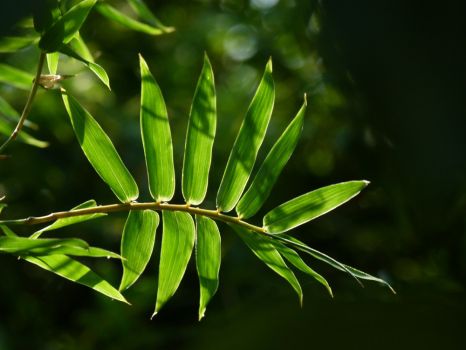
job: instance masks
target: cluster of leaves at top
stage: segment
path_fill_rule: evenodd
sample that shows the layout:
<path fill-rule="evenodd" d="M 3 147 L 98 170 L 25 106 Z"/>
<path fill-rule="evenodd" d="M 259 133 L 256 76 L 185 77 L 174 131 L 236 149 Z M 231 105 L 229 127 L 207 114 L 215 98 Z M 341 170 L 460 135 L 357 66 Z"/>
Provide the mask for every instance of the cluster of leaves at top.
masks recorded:
<path fill-rule="evenodd" d="M 331 288 L 325 279 L 305 263 L 298 251 L 303 252 L 349 274 L 357 280 L 371 280 L 388 285 L 385 281 L 341 263 L 288 235 L 287 232 L 334 209 L 355 196 L 367 185 L 367 181 L 349 181 L 317 189 L 282 204 L 264 215 L 262 228 L 244 221 L 257 213 L 269 196 L 276 181 L 295 148 L 302 130 L 306 106 L 306 101 L 270 150 L 251 182 L 247 186 L 273 110 L 275 95 L 271 60 L 267 63 L 264 73 L 243 121 L 230 154 L 216 198 L 216 209 L 202 209 L 198 207 L 204 201 L 207 191 L 212 150 L 216 132 L 216 97 L 213 71 L 206 54 L 194 96 L 188 121 L 182 175 L 182 192 L 185 204 L 169 204 L 175 192 L 175 174 L 171 133 L 167 111 L 162 93 L 145 60 L 140 55 L 141 90 L 140 126 L 148 177 L 149 189 L 153 202 L 138 203 L 138 186 L 107 135 L 87 110 L 64 89 L 59 90 L 80 146 L 92 166 L 122 204 L 98 206 L 93 199 L 68 211 L 39 218 L 0 221 L 0 226 L 5 234 L 0 240 L 0 252 L 13 254 L 72 281 L 88 286 L 101 293 L 114 299 L 127 302 L 121 293 L 133 285 L 144 271 L 151 257 L 160 220 L 157 211 L 161 211 L 163 225 L 155 315 L 175 293 L 183 277 L 194 248 L 200 287 L 199 320 L 203 317 L 208 303 L 218 288 L 221 257 L 221 237 L 216 221 L 223 221 L 233 229 L 254 254 L 270 268 L 290 283 L 302 302 L 302 290 L 297 278 L 287 263 L 317 280 L 332 294 Z M 125 210 L 129 212 L 122 234 L 120 254 L 90 246 L 84 240 L 76 239 L 40 238 L 43 233 L 88 220 L 95 219 L 115 210 Z M 42 32 L 39 47 L 54 54 L 59 51 L 73 57 L 83 58 L 72 49 L 72 42 L 80 38 L 76 33 L 96 0 L 84 0 L 63 14 L 59 14 Z M 70 256 L 111 257 L 121 259 L 123 274 L 118 290 L 87 267 Z M 55 221 L 27 237 L 19 237 L 10 229 L 13 224 L 38 223 Z M 102 69 L 90 60 L 85 60 L 91 69 L 108 85 L 108 78 Z M 107 14 L 113 10 L 100 2 Z M 49 60 L 49 66 L 54 66 L 54 57 Z M 237 215 L 227 215 L 233 208 Z"/>

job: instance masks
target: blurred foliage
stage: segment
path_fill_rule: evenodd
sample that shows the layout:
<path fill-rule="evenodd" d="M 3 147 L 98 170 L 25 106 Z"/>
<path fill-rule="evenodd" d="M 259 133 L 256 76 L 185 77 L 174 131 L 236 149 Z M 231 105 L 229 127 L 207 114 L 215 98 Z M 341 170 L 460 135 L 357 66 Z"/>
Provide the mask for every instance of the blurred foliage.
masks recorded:
<path fill-rule="evenodd" d="M 373 182 L 360 197 L 331 214 L 301 228 L 297 237 L 337 258 L 388 279 L 399 293 L 395 297 L 375 285 L 362 290 L 344 275 L 316 263 L 315 269 L 326 273 L 336 295 L 332 301 L 316 283 L 304 284 L 304 307 L 300 310 L 289 287 L 271 274 L 223 226 L 223 262 L 220 288 L 201 324 L 196 321 L 198 286 L 193 263 L 174 300 L 152 322 L 148 319 L 156 288 L 156 255 L 143 278 L 128 295 L 134 306 L 119 305 L 7 256 L 0 256 L 0 350 L 33 347 L 39 349 L 137 349 L 146 346 L 165 349 L 230 348 L 281 348 L 310 344 L 335 348 L 457 348 L 466 341 L 461 326 L 465 322 L 466 240 L 466 171 L 465 104 L 464 3 L 452 1 L 439 2 L 369 1 L 226 0 L 170 1 L 148 2 L 161 21 L 176 28 L 176 32 L 153 38 L 107 21 L 94 10 L 81 33 L 99 63 L 108 71 L 113 89 L 110 93 L 80 62 L 61 60 L 57 71 L 78 76 L 64 84 L 95 116 L 114 141 L 117 148 L 139 184 L 147 183 L 138 126 L 140 89 L 137 54 L 142 52 L 163 90 L 172 123 L 176 169 L 181 169 L 187 115 L 205 50 L 209 53 L 216 76 L 219 121 L 212 164 L 224 164 L 266 59 L 273 57 L 277 95 L 275 109 L 263 150 L 269 149 L 301 104 L 303 92 L 309 95 L 309 111 L 301 142 L 278 182 L 273 200 L 269 200 L 262 213 L 302 192 L 347 179 L 366 178 Z M 41 127 L 34 135 L 51 143 L 48 149 L 37 149 L 17 142 L 8 149 L 14 157 L 0 162 L 0 193 L 7 195 L 9 205 L 3 215 L 21 217 L 69 208 L 92 197 L 104 204 L 113 201 L 112 195 L 90 168 L 75 140 L 58 93 L 40 90 L 30 118 Z M 125 217 L 114 215 L 64 231 L 79 236 L 116 251 Z M 0 60 L 34 73 L 38 51 L 26 48 L 14 54 L 0 55 Z M 7 1 L 0 17 L 2 35 L 31 8 L 31 1 L 17 8 Z M 20 111 L 27 94 L 1 84 L 0 94 Z M 121 274 L 119 264 L 95 263 L 95 268 L 115 283 Z M 213 167 L 210 179 L 220 179 L 224 166 Z M 213 207 L 215 192 L 210 192 L 206 204 Z M 213 191 L 219 186 L 214 181 L 209 188 Z M 177 191 L 175 201 L 182 199 Z"/>

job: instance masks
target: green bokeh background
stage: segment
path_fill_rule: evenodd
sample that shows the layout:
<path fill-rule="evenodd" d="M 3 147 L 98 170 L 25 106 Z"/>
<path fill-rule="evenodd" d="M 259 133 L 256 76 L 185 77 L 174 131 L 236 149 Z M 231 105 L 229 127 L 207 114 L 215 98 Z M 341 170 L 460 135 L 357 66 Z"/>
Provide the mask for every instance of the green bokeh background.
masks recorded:
<path fill-rule="evenodd" d="M 0 255 L 0 349 L 9 349 L 239 349 L 320 348 L 341 349 L 459 349 L 464 346 L 466 259 L 466 169 L 465 104 L 466 76 L 464 42 L 466 5 L 459 1 L 310 1 L 288 0 L 200 1 L 146 1 L 162 21 L 177 28 L 173 34 L 155 37 L 132 32 L 92 12 L 81 33 L 99 62 L 110 73 L 111 93 L 80 64 L 65 59 L 60 62 L 59 73 L 78 75 L 64 85 L 87 107 L 106 130 L 140 185 L 142 199 L 149 199 L 142 147 L 138 128 L 139 102 L 138 52 L 144 55 L 164 94 L 171 122 L 178 179 L 175 202 L 181 202 L 180 173 L 188 112 L 205 50 L 214 68 L 218 100 L 218 122 L 207 207 L 214 207 L 215 195 L 231 146 L 269 55 L 273 58 L 277 100 L 267 136 L 259 156 L 260 160 L 297 111 L 306 92 L 309 104 L 302 140 L 275 187 L 273 195 L 256 219 L 279 203 L 320 186 L 351 179 L 368 179 L 372 183 L 361 195 L 343 207 L 296 230 L 296 235 L 312 246 L 344 262 L 389 280 L 399 294 L 393 295 L 380 286 L 367 283 L 363 290 L 352 279 L 317 262 L 313 266 L 332 284 L 336 297 L 331 300 L 320 285 L 300 274 L 305 295 L 303 309 L 289 286 L 257 260 L 227 227 L 221 227 L 223 252 L 220 287 L 202 322 L 197 322 L 198 282 L 192 260 L 178 292 L 153 321 L 149 320 L 156 298 L 157 252 L 142 279 L 127 293 L 133 307 L 117 303 L 9 256 Z M 0 194 L 6 194 L 9 206 L 2 216 L 16 218 L 70 208 L 92 197 L 100 203 L 116 202 L 110 190 L 104 185 L 82 155 L 57 92 L 40 90 L 30 117 L 41 129 L 33 134 L 52 143 L 48 149 L 36 149 L 17 142 L 8 149 L 14 157 L 0 162 Z M 119 214 L 62 230 L 60 237 L 83 237 L 93 243 L 117 251 L 125 216 Z M 31 7 L 31 1 L 6 1 L 0 17 L 2 34 Z M 0 61 L 34 72 L 39 51 L 26 49 L 12 55 L 0 55 Z M 99 272 L 116 285 L 122 270 L 117 261 L 88 261 Z M 0 85 L 1 95 L 20 110 L 28 94 Z"/>

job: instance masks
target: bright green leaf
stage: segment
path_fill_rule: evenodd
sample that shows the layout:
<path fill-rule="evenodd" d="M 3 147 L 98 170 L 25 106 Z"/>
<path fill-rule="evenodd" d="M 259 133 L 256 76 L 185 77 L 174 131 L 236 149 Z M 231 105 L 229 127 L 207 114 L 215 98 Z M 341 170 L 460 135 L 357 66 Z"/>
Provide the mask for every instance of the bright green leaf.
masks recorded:
<path fill-rule="evenodd" d="M 94 62 L 94 59 L 89 49 L 84 41 L 81 36 L 79 30 L 75 35 L 73 39 L 69 42 L 69 45 L 72 49 L 75 52 L 86 61 L 89 62 Z"/>
<path fill-rule="evenodd" d="M 142 85 L 141 86 L 141 102 L 140 117 L 141 131 L 149 182 L 149 188 L 152 198 L 156 201 L 168 201 L 172 199 L 175 189 L 175 175 L 173 157 L 173 148 L 170 127 L 165 103 L 160 89 L 143 58 L 140 54 L 140 65 Z"/>
<path fill-rule="evenodd" d="M 246 185 L 253 168 L 257 154 L 265 136 L 267 128 L 271 115 L 274 103 L 275 95 L 275 90 L 272 75 L 272 62 L 270 59 L 266 66 L 264 74 L 254 97 L 249 107 L 238 134 L 230 154 L 222 180 L 217 195 L 217 207 L 220 211 L 227 212 L 231 211 L 235 206 L 240 198 Z"/>
<path fill-rule="evenodd" d="M 72 125 L 80 145 L 84 153 L 91 164 L 102 179 L 106 182 L 117 197 L 122 202 L 130 202 L 136 200 L 139 193 L 137 185 L 132 176 L 124 164 L 111 141 L 94 118 L 71 96 L 66 91 L 62 90 L 62 97 L 67 111 L 70 117 Z"/>
<path fill-rule="evenodd" d="M 236 210 L 238 214 L 241 218 L 248 218 L 257 213 L 269 196 L 278 177 L 294 151 L 299 139 L 302 130 L 305 112 L 307 104 L 305 100 L 303 105 L 296 116 L 273 146 L 257 173 L 249 188 L 238 203 Z"/>
<path fill-rule="evenodd" d="M 216 97 L 213 72 L 207 55 L 205 55 L 204 63 L 195 92 L 189 118 L 186 138 L 182 177 L 182 190 L 185 201 L 190 204 L 199 205 L 204 199 L 207 191 L 209 171 L 211 163 L 212 149 L 216 131 Z"/>
<path fill-rule="evenodd" d="M 17 237 L 19 236 L 8 227 L 5 225 L 0 225 L 0 228 L 5 235 L 9 237 Z M 1 214 L 1 210 L 5 208 L 7 205 L 3 203 L 0 203 L 0 212 Z"/>
<path fill-rule="evenodd" d="M 14 37 L 6 36 L 0 37 L 0 53 L 6 53 L 17 52 L 17 51 L 33 44 L 37 42 L 39 38 L 36 34 L 35 36 L 30 36 Z"/>
<path fill-rule="evenodd" d="M 121 291 L 129 288 L 139 277 L 145 269 L 151 257 L 155 241 L 156 234 L 156 230 L 159 224 L 159 216 L 155 211 L 149 210 L 143 211 L 130 211 L 124 229 L 121 242 L 121 254 L 124 260 L 122 261 L 123 269 L 123 274 L 119 289 Z"/>
<path fill-rule="evenodd" d="M 50 53 L 46 55 L 48 68 L 50 74 L 55 75 L 57 71 L 59 59 L 59 53 L 57 52 L 53 52 L 55 53 Z"/>
<path fill-rule="evenodd" d="M 174 28 L 166 26 L 156 17 L 148 7 L 142 0 L 128 0 L 130 5 L 140 18 L 157 28 L 161 29 L 165 33 L 169 33 L 174 31 Z"/>
<path fill-rule="evenodd" d="M 196 265 L 199 278 L 200 287 L 199 321 L 205 316 L 206 306 L 216 292 L 219 284 L 219 273 L 221 261 L 221 237 L 217 225 L 212 219 L 202 216 L 196 215 L 196 231 L 197 235 L 195 252 L 196 256 Z"/>
<path fill-rule="evenodd" d="M 89 245 L 84 241 L 80 239 L 34 239 L 22 237 L 0 237 L 0 252 L 16 254 L 52 254 L 54 250 L 62 248 L 73 248 L 83 250 L 89 249 Z"/>
<path fill-rule="evenodd" d="M 307 193 L 291 200 L 277 207 L 266 214 L 263 220 L 263 226 L 266 231 L 273 234 L 285 232 L 291 229 L 323 215 L 348 201 L 355 196 L 368 185 L 368 181 L 352 181 L 340 183 L 320 188 L 316 190 Z"/>
<path fill-rule="evenodd" d="M 30 90 L 32 86 L 34 78 L 32 74 L 6 64 L 0 63 L 0 82 L 2 82 L 20 89 L 26 90 Z"/>
<path fill-rule="evenodd" d="M 161 247 L 158 284 L 157 299 L 154 313 L 152 317 L 156 315 L 162 307 L 174 294 L 178 288 L 186 270 L 194 246 L 195 234 L 195 228 L 193 220 L 190 214 L 185 212 L 177 212 L 163 211 L 162 215 L 163 219 L 163 231 Z"/>

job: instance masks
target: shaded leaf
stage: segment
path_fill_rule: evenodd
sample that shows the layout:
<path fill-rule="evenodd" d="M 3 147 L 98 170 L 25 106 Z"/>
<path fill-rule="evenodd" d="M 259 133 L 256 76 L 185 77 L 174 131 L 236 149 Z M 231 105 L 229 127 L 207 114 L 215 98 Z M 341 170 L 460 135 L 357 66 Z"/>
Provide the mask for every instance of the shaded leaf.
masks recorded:
<path fill-rule="evenodd" d="M 211 163 L 212 149 L 216 131 L 216 97 L 213 72 L 207 55 L 205 55 L 203 67 L 198 81 L 193 100 L 190 113 L 187 131 L 182 176 L 182 190 L 185 201 L 189 204 L 198 205 L 204 200 L 207 191 L 209 172 Z"/>
<path fill-rule="evenodd" d="M 151 257 L 154 246 L 156 234 L 156 230 L 159 224 L 159 216 L 155 211 L 149 210 L 143 211 L 130 211 L 123 232 L 121 243 L 121 254 L 124 259 L 122 262 L 123 268 L 123 274 L 119 289 L 121 291 L 129 288 L 139 277 L 145 269 Z"/>
<path fill-rule="evenodd" d="M 243 196 L 236 207 L 236 211 L 241 218 L 248 218 L 257 213 L 269 196 L 278 177 L 294 151 L 299 139 L 302 130 L 305 112 L 307 103 L 305 98 L 303 105 L 295 117 L 274 145 L 263 162 L 249 188 Z"/>
<path fill-rule="evenodd" d="M 197 235 L 195 252 L 196 256 L 196 265 L 199 278 L 200 287 L 199 321 L 205 316 L 206 307 L 210 300 L 217 291 L 219 283 L 219 273 L 221 261 L 221 237 L 217 226 L 214 220 L 203 216 L 196 215 L 196 231 Z"/>
<path fill-rule="evenodd" d="M 178 288 L 186 270 L 192 251 L 194 245 L 195 235 L 195 228 L 193 220 L 190 214 L 185 212 L 178 212 L 162 211 L 163 223 L 163 232 L 160 257 L 158 285 L 157 297 L 155 309 L 152 317 L 156 315 L 162 307 L 174 294 Z"/>
<path fill-rule="evenodd" d="M 26 90 L 30 90 L 32 86 L 34 78 L 32 74 L 6 64 L 0 63 L 0 82 L 2 82 L 20 89 Z"/>
<path fill-rule="evenodd" d="M 169 33 L 175 30 L 173 27 L 165 26 L 152 12 L 145 3 L 141 0 L 128 0 L 130 5 L 140 18 L 157 28 L 161 29 L 165 33 Z"/>
<path fill-rule="evenodd" d="M 139 193 L 137 185 L 132 176 L 124 164 L 117 152 L 112 142 L 93 117 L 71 96 L 66 91 L 62 90 L 62 97 L 67 111 L 70 117 L 71 122 L 79 143 L 84 153 L 91 164 L 102 179 L 106 182 L 117 197 L 122 202 L 129 202 L 137 199 Z"/>
<path fill-rule="evenodd" d="M 59 53 L 57 52 L 53 52 L 55 53 L 50 53 L 46 55 L 48 68 L 50 74 L 55 75 L 57 72 L 58 65 L 59 59 Z"/>
<path fill-rule="evenodd" d="M 57 0 L 38 0 L 39 4 L 34 7 L 33 18 L 33 22 L 34 28 L 36 32 L 41 33 L 52 26 L 55 21 L 61 16 L 61 12 Z"/>
<path fill-rule="evenodd" d="M 34 137 L 28 133 L 24 131 L 22 131 L 22 132 L 18 134 L 17 139 L 22 142 L 29 145 L 40 148 L 44 148 L 48 147 L 49 143 L 45 141 L 40 140 Z M 6 135 L 6 136 L 10 136 L 15 128 L 16 124 L 12 124 L 8 119 L 5 119 L 0 116 L 0 133 Z"/>
<path fill-rule="evenodd" d="M 275 96 L 275 90 L 272 75 L 272 62 L 270 59 L 266 66 L 264 74 L 254 97 L 250 105 L 239 131 L 229 157 L 217 195 L 217 207 L 220 211 L 227 212 L 231 211 L 235 206 L 240 198 L 246 185 L 254 165 L 258 151 L 264 139 L 273 108 Z"/>
<path fill-rule="evenodd" d="M 320 188 L 295 198 L 275 208 L 265 215 L 263 221 L 263 227 L 269 233 L 282 233 L 316 218 L 328 212 L 345 203 L 358 194 L 367 186 L 369 182 L 363 180 L 361 181 L 354 181 L 344 182 Z"/>
<path fill-rule="evenodd" d="M 10 229 L 10 228 L 5 225 L 0 225 L 0 228 L 4 234 L 8 237 L 17 237 L 19 236 Z M 0 203 L 0 211 L 6 207 L 7 205 L 3 203 Z"/>
<path fill-rule="evenodd" d="M 173 158 L 173 148 L 170 127 L 165 103 L 160 89 L 143 58 L 140 54 L 140 65 L 142 85 L 141 86 L 141 100 L 140 119 L 142 139 L 148 173 L 149 187 L 150 192 L 153 199 L 158 202 L 171 200 L 174 194 L 175 188 L 175 176 Z"/>
<path fill-rule="evenodd" d="M 31 36 L 26 36 L 16 37 L 6 36 L 0 37 L 0 53 L 7 53 L 16 52 L 19 50 L 29 46 L 37 42 L 40 38 L 36 35 Z"/>

